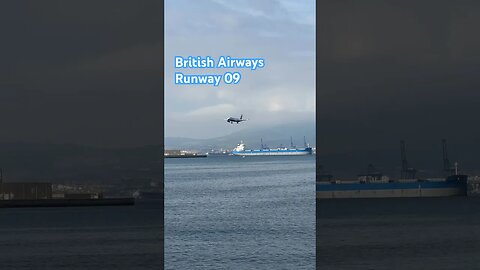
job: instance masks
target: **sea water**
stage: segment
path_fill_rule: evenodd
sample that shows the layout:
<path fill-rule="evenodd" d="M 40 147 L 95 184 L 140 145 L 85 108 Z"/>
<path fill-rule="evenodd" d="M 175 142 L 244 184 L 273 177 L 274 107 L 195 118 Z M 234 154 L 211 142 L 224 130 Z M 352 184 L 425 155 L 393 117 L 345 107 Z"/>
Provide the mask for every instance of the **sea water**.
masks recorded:
<path fill-rule="evenodd" d="M 0 269 L 121 269 L 161 269 L 163 262 L 161 257 L 163 244 L 162 226 L 163 227 L 162 209 L 154 207 L 120 206 L 102 206 L 95 207 L 0 208 Z"/>
<path fill-rule="evenodd" d="M 344 269 L 348 270 L 359 269 L 407 269 L 412 270 L 419 269 L 480 269 L 480 197 L 440 197 L 438 198 L 396 198 L 374 199 L 341 199 L 319 200 L 317 206 L 317 269 Z"/>
<path fill-rule="evenodd" d="M 221 156 L 215 157 L 184 159 L 165 159 L 165 269 L 200 269 L 204 270 L 225 269 L 299 269 L 315 269 L 315 156 L 279 157 L 255 157 Z"/>

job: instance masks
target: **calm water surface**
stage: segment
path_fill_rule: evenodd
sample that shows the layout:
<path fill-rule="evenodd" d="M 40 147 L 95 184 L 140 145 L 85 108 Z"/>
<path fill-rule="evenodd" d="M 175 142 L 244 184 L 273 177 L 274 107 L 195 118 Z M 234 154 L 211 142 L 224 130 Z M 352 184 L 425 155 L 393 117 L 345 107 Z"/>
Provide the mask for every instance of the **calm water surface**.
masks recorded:
<path fill-rule="evenodd" d="M 301 157 L 242 157 L 226 156 L 190 159 L 165 159 L 165 269 L 294 269 L 315 269 L 315 160 L 313 156 Z"/>
<path fill-rule="evenodd" d="M 0 269 L 130 269 L 161 269 L 163 264 L 161 260 L 162 246 L 162 210 L 154 207 L 146 208 L 131 206 L 111 206 L 109 207 L 72 207 L 0 209 Z"/>
<path fill-rule="evenodd" d="M 416 198 L 319 200 L 317 206 L 317 269 L 469 269 L 480 269 L 480 197 L 446 197 L 444 198 Z"/>

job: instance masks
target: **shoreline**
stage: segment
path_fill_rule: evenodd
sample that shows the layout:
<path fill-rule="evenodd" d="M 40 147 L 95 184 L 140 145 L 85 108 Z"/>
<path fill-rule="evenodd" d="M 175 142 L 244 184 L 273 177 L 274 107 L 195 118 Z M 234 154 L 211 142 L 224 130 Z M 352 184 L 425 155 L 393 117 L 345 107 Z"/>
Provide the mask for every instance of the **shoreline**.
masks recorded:
<path fill-rule="evenodd" d="M 113 198 L 91 199 L 52 199 L 30 200 L 0 200 L 0 208 L 5 208 L 28 207 L 67 207 L 90 206 L 116 206 L 135 205 L 135 199 L 128 197 L 126 198 Z"/>

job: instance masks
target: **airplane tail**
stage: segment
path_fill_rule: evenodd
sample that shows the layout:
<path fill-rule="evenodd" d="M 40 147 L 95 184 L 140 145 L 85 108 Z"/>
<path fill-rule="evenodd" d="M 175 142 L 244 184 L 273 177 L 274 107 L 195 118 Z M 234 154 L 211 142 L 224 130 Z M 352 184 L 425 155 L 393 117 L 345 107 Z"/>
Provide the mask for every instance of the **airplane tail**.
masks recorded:
<path fill-rule="evenodd" d="M 241 114 L 240 119 L 243 119 L 243 114 Z"/>

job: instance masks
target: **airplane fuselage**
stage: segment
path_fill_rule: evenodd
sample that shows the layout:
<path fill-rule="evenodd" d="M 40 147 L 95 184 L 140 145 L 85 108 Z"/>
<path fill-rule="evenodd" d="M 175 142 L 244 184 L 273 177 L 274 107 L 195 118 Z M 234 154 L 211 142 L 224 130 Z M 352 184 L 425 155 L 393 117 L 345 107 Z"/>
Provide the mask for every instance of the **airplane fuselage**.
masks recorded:
<path fill-rule="evenodd" d="M 238 124 L 238 123 L 246 120 L 242 119 L 230 117 L 230 118 L 227 119 L 227 122 L 233 124 L 234 122 Z"/>
<path fill-rule="evenodd" d="M 238 124 L 239 123 L 247 120 L 248 119 L 243 119 L 243 114 L 239 117 L 241 118 L 231 117 L 230 117 L 227 119 L 226 120 L 228 123 L 233 124 L 234 122 Z"/>

